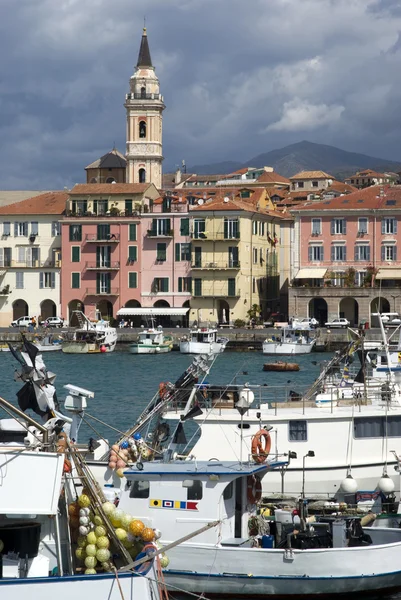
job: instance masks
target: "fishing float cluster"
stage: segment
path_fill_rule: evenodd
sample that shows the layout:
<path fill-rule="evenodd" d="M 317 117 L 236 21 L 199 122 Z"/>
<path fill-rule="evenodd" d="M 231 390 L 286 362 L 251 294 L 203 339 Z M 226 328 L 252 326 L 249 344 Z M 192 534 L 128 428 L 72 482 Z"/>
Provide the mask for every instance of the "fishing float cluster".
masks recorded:
<path fill-rule="evenodd" d="M 123 478 L 123 472 L 129 462 L 135 462 L 139 460 L 150 460 L 153 455 L 153 451 L 145 442 L 140 433 L 135 433 L 133 436 L 123 441 L 118 445 L 118 444 L 113 445 L 110 451 L 109 458 L 108 467 L 116 472 L 119 477 Z"/>
<path fill-rule="evenodd" d="M 85 566 L 85 575 L 97 574 L 97 570 L 108 572 L 114 570 L 113 557 L 111 549 L 112 543 L 102 518 L 91 509 L 91 500 L 87 494 L 82 493 L 75 502 L 70 503 L 68 507 L 69 519 L 72 540 L 77 544 L 75 555 L 76 559 Z M 107 517 L 114 529 L 114 534 L 127 550 L 134 561 L 143 552 L 151 550 L 155 551 L 161 547 L 158 541 L 161 536 L 160 530 L 146 527 L 144 523 L 119 509 L 112 502 L 104 502 L 102 506 L 103 512 Z M 163 552 L 160 556 L 160 564 L 162 568 L 166 568 L 170 562 L 168 558 Z"/>

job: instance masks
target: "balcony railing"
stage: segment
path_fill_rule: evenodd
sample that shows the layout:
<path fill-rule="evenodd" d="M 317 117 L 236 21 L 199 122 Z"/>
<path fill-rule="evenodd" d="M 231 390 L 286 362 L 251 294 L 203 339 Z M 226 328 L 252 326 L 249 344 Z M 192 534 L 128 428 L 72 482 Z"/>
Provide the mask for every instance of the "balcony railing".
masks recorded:
<path fill-rule="evenodd" d="M 42 261 L 36 260 L 24 261 L 4 260 L 2 265 L 0 262 L 0 269 L 5 268 L 25 268 L 23 269 L 30 268 L 57 268 L 61 267 L 61 261 L 49 261 L 51 260 Z"/>
<path fill-rule="evenodd" d="M 199 241 L 230 241 L 234 242 L 239 241 L 240 237 L 240 233 L 238 232 L 231 234 L 230 233 L 226 234 L 223 232 L 192 232 L 190 235 L 192 239 Z"/>
<path fill-rule="evenodd" d="M 203 262 L 201 263 L 194 261 L 190 268 L 195 269 L 215 270 L 234 269 L 239 269 L 240 265 L 239 261 L 234 261 L 212 262 Z"/>
<path fill-rule="evenodd" d="M 235 290 L 230 293 L 228 292 L 227 288 L 222 289 L 218 289 L 208 290 L 203 290 L 199 293 L 194 292 L 193 296 L 196 297 L 212 298 L 221 297 L 225 297 L 238 298 L 241 294 L 240 290 Z"/>
<path fill-rule="evenodd" d="M 126 95 L 126 99 L 129 100 L 145 100 L 143 99 L 150 100 L 148 99 L 162 100 L 162 96 L 160 94 L 142 93 L 130 93 Z"/>
<path fill-rule="evenodd" d="M 113 208 L 110 210 L 104 211 L 98 210 L 97 212 L 87 211 L 76 211 L 66 210 L 66 218 L 78 218 L 109 217 L 139 217 L 142 211 L 141 207 L 138 208 L 128 209 L 123 209 Z"/>
<path fill-rule="evenodd" d="M 111 261 L 103 263 L 95 262 L 86 262 L 86 269 L 89 270 L 118 270 L 120 267 L 120 262 L 118 261 Z"/>
<path fill-rule="evenodd" d="M 120 241 L 120 235 L 111 233 L 109 234 L 99 236 L 98 234 L 86 234 L 85 240 L 89 243 L 94 242 L 94 243 L 98 242 L 117 243 Z"/>
<path fill-rule="evenodd" d="M 168 230 L 164 232 L 159 232 L 156 230 L 150 229 L 152 230 L 147 230 L 147 236 L 153 238 L 168 238 L 173 237 L 173 230 Z"/>
<path fill-rule="evenodd" d="M 116 288 L 112 287 L 104 291 L 100 288 L 87 288 L 85 294 L 85 296 L 118 296 L 119 294 L 119 288 Z"/>

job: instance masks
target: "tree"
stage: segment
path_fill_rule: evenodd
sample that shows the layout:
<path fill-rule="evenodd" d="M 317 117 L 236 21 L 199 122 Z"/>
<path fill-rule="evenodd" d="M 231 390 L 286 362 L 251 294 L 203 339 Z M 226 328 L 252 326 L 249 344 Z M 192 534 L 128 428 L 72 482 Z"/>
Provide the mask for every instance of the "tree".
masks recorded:
<path fill-rule="evenodd" d="M 248 314 L 249 319 L 255 319 L 255 320 L 259 318 L 261 312 L 261 308 L 259 305 L 255 304 L 253 304 L 251 308 L 247 311 L 247 316 Z"/>

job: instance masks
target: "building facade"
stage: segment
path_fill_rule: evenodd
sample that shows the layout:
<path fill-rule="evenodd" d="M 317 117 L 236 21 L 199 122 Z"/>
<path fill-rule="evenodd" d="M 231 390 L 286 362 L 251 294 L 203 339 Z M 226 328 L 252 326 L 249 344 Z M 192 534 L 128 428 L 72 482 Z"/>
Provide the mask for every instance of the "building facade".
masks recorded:
<path fill-rule="evenodd" d="M 296 174 L 290 178 L 291 186 L 291 190 L 294 191 L 300 190 L 314 192 L 318 192 L 329 187 L 333 183 L 334 177 L 322 171 L 303 171 Z"/>
<path fill-rule="evenodd" d="M 162 113 L 165 107 L 160 90 L 159 81 L 155 73 L 150 54 L 146 29 L 144 28 L 135 72 L 130 81 L 130 90 L 126 97 L 125 103 L 126 113 L 126 155 L 127 165 L 126 182 L 131 183 L 153 183 L 159 190 L 162 186 L 162 163 L 163 159 L 162 146 Z"/>
<path fill-rule="evenodd" d="M 354 193 L 318 203 L 305 204 L 292 210 L 295 220 L 294 256 L 295 256 L 292 284 L 289 291 L 289 311 L 292 316 L 314 316 L 322 323 L 339 316 L 347 318 L 354 326 L 363 321 L 375 326 L 378 322 L 372 315 L 377 312 L 401 312 L 401 258 L 398 248 L 401 242 L 401 186 L 372 186 Z"/>
<path fill-rule="evenodd" d="M 60 278 L 61 252 L 60 221 L 64 213 L 68 194 L 64 192 L 49 192 L 0 208 L 0 327 L 8 327 L 11 321 L 23 316 L 29 316 L 37 319 L 60 315 Z"/>
<path fill-rule="evenodd" d="M 86 167 L 85 166 L 86 176 L 86 183 L 126 183 L 126 167 L 127 163 L 125 158 L 115 147 L 113 149 Z"/>

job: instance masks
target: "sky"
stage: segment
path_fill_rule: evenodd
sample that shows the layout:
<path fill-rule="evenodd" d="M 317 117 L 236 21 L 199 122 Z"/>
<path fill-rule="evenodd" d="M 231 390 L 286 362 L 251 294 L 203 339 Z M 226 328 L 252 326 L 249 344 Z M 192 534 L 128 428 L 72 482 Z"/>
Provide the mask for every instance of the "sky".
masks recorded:
<path fill-rule="evenodd" d="M 229 160 L 246 161 L 259 154 L 305 139 L 375 156 L 401 161 L 401 3 L 397 0 L 21 0 L 0 0 L 0 189 L 63 189 L 85 180 L 84 167 L 115 146 L 125 153 L 125 97 L 137 58 L 145 16 L 151 54 L 166 105 L 163 124 L 164 172 L 173 170 L 184 159 L 188 166 Z"/>

